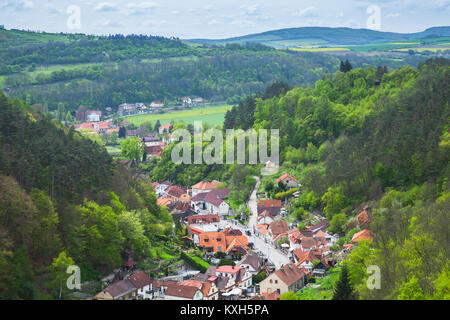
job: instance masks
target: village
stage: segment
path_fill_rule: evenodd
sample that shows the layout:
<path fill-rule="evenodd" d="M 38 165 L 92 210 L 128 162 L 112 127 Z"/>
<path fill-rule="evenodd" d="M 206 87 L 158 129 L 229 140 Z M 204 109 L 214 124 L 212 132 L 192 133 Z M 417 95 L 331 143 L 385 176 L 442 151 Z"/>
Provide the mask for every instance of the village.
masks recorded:
<path fill-rule="evenodd" d="M 313 285 L 311 279 L 326 277 L 328 270 L 335 267 L 360 241 L 373 238 L 366 226 L 370 221 L 369 208 L 363 209 L 357 217 L 359 231 L 353 237 L 349 243 L 344 244 L 338 255 L 329 249 L 338 242 L 339 236 L 328 231 L 330 223 L 324 216 L 315 215 L 316 223 L 301 229 L 288 219 L 289 201 L 269 199 L 266 193 L 257 193 L 261 183 L 259 177 L 255 177 L 257 183 L 247 203 L 250 214 L 244 223 L 235 218 L 240 215 L 228 203 L 227 198 L 232 190 L 219 181 L 201 181 L 191 186 L 179 186 L 168 181 L 152 182 L 157 198 L 157 205 L 166 207 L 174 221 L 185 226 L 188 234 L 180 238 L 187 248 L 194 247 L 200 249 L 209 266 L 203 273 L 195 263 L 188 264 L 189 259 L 178 264 L 174 275 L 157 278 L 138 268 L 136 262 L 131 260 L 123 264 L 119 270 L 102 280 L 103 291 L 90 298 L 100 300 L 125 300 L 129 299 L 166 300 L 278 300 L 283 293 L 300 291 L 306 286 Z M 161 156 L 162 152 L 173 140 L 171 133 L 174 124 L 162 124 L 155 133 L 142 132 L 139 128 L 133 129 L 126 128 L 122 134 L 124 138 L 139 137 L 145 147 L 146 160 Z M 127 121 L 119 122 L 110 119 L 102 122 L 102 112 L 80 107 L 77 113 L 77 129 L 99 134 L 118 134 L 122 127 L 127 125 Z M 124 104 L 119 107 L 119 115 L 128 115 L 143 112 L 156 112 L 164 103 L 155 101 L 148 108 L 141 104 Z M 273 181 L 275 185 L 282 184 L 285 190 L 293 190 L 296 198 L 301 191 L 301 185 L 297 179 L 286 172 Z M 188 105 L 201 103 L 200 99 L 194 100 L 182 98 L 183 104 Z"/>
<path fill-rule="evenodd" d="M 338 240 L 338 236 L 327 231 L 330 224 L 326 218 L 320 218 L 317 223 L 302 230 L 285 220 L 286 208 L 281 200 L 262 200 L 257 192 L 260 182 L 258 178 L 258 182 L 247 204 L 251 214 L 245 225 L 232 217 L 236 214 L 227 202 L 227 197 L 232 190 L 219 181 L 201 181 L 189 187 L 175 185 L 167 181 L 153 183 L 158 199 L 157 204 L 167 208 L 173 219 L 185 225 L 189 234 L 181 238 L 187 248 L 195 247 L 201 250 L 203 259 L 211 265 L 202 272 L 195 267 L 196 263 L 184 263 L 179 265 L 175 275 L 158 278 L 153 278 L 146 272 L 136 267 L 136 262 L 131 260 L 123 264 L 120 270 L 123 274 L 122 280 L 111 276 L 103 279 L 104 289 L 92 298 L 103 300 L 279 300 L 282 294 L 288 292 L 296 292 L 311 284 L 309 280 L 326 277 L 329 269 L 335 267 L 339 262 L 338 255 L 332 253 L 330 249 Z M 344 245 L 341 254 L 348 254 L 359 241 L 373 238 L 370 232 L 365 228 L 370 220 L 367 207 L 357 217 L 359 232 L 354 235 L 350 242 Z M 285 172 L 275 182 L 285 184 L 287 189 L 299 187 L 299 181 Z M 222 261 L 232 262 L 223 265 Z"/>

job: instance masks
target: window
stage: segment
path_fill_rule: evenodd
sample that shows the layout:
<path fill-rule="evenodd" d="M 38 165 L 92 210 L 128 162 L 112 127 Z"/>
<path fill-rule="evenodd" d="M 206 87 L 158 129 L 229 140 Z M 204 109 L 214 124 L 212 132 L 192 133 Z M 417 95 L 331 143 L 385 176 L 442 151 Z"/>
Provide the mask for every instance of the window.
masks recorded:
<path fill-rule="evenodd" d="M 278 284 L 278 280 L 275 280 L 275 284 Z"/>
<path fill-rule="evenodd" d="M 272 283 L 273 283 L 273 280 L 271 278 L 269 282 Z"/>

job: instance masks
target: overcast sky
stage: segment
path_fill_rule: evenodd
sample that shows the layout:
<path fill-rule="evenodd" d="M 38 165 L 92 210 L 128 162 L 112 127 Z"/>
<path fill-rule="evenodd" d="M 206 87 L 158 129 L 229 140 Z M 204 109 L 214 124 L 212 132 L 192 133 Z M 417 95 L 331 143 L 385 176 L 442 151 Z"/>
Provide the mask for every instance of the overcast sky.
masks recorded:
<path fill-rule="evenodd" d="M 290 27 L 317 26 L 367 28 L 367 21 L 371 14 L 367 13 L 368 6 L 375 5 L 380 8 L 380 31 L 405 32 L 417 32 L 433 26 L 443 26 L 450 25 L 450 0 L 380 0 L 376 1 L 356 0 L 204 0 L 157 0 L 145 1 L 111 0 L 101 1 L 79 0 L 0 0 L 0 25 L 4 25 L 8 29 L 12 28 L 53 32 L 77 32 L 91 34 L 128 34 L 132 33 L 168 36 L 174 36 L 185 39 L 194 38 L 224 38 Z M 67 12 L 70 6 L 80 9 L 80 19 L 77 19 L 76 11 Z"/>

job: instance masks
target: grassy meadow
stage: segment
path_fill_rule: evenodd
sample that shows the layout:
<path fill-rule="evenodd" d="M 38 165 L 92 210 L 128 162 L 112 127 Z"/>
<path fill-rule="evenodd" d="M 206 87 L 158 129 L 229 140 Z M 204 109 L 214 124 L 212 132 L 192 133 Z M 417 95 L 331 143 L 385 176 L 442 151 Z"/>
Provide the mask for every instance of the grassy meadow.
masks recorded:
<path fill-rule="evenodd" d="M 171 121 L 178 122 L 182 121 L 186 124 L 194 124 L 194 121 L 201 121 L 211 126 L 219 125 L 223 124 L 226 112 L 233 107 L 230 105 L 222 105 L 218 106 L 212 106 L 200 108 L 195 108 L 191 110 L 177 111 L 169 113 L 161 114 L 135 115 L 137 116 L 126 117 L 125 120 L 138 126 L 145 122 L 152 121 L 154 124 L 158 119 L 162 125 L 163 124 L 170 123 Z"/>

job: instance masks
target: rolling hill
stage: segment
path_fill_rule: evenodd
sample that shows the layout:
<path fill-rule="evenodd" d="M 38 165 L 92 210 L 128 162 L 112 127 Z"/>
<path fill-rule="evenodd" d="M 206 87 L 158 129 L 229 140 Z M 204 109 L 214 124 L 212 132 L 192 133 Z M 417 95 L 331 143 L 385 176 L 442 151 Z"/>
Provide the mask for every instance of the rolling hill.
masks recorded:
<path fill-rule="evenodd" d="M 310 45 L 324 45 L 328 46 L 351 45 L 360 45 L 417 40 L 429 37 L 446 37 L 450 36 L 450 27 L 436 27 L 430 28 L 422 32 L 405 34 L 401 33 L 384 32 L 365 29 L 337 28 L 320 27 L 303 27 L 299 28 L 292 28 L 269 31 L 261 33 L 232 38 L 215 40 L 205 39 L 197 39 L 185 40 L 188 42 L 193 43 L 213 45 L 220 45 L 232 43 L 258 43 L 274 47 L 281 48 Z"/>

